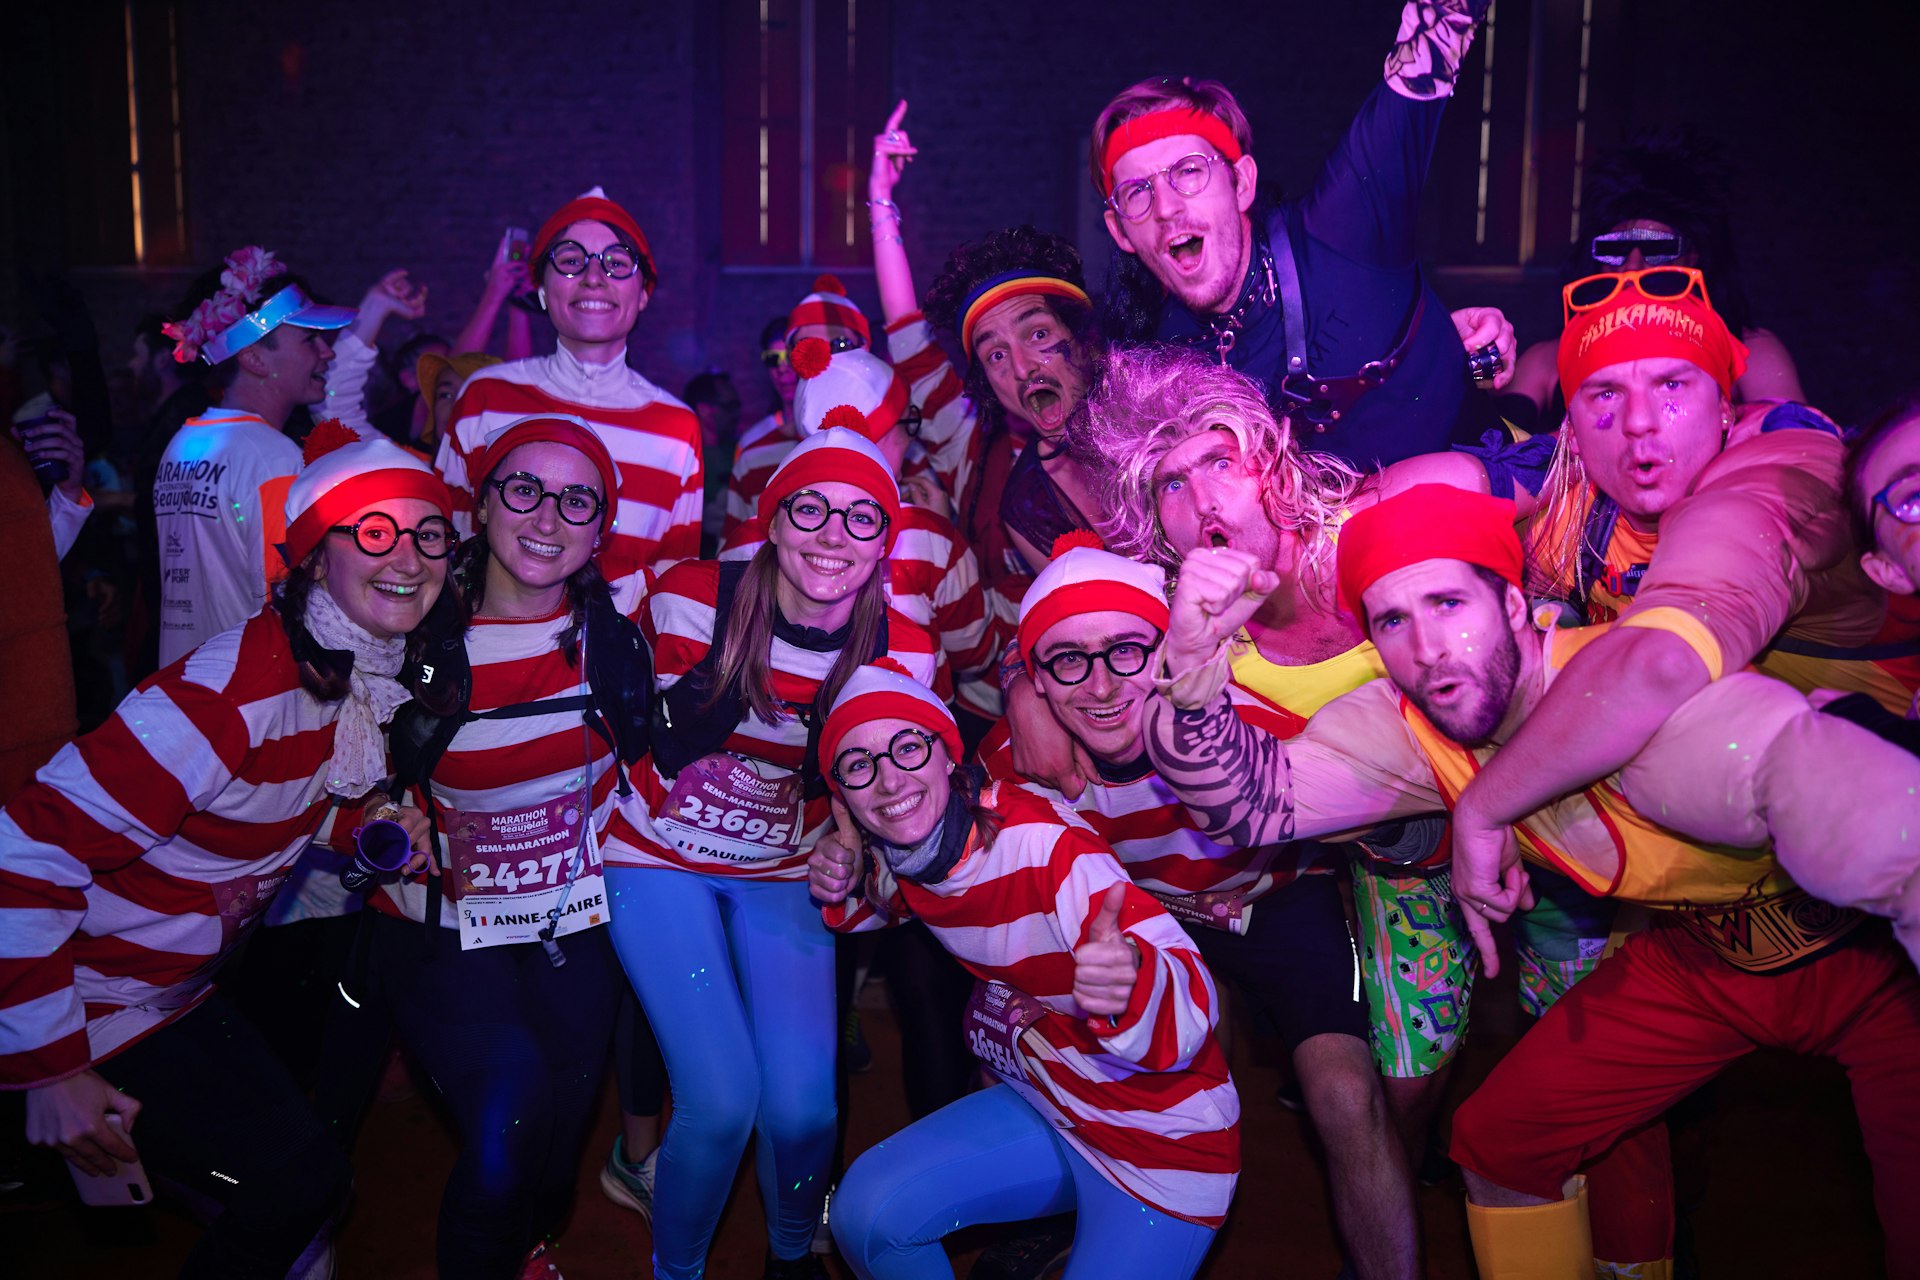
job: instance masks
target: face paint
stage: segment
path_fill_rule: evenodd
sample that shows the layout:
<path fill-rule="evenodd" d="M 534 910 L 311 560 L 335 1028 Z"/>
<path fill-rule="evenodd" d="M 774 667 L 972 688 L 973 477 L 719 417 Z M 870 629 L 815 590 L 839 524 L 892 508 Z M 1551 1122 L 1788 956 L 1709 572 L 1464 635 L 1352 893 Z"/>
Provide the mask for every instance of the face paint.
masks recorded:
<path fill-rule="evenodd" d="M 1603 431 L 1607 431 L 1612 429 L 1614 421 L 1614 416 L 1610 411 L 1602 414 L 1597 418 L 1595 425 L 1597 430 Z"/>

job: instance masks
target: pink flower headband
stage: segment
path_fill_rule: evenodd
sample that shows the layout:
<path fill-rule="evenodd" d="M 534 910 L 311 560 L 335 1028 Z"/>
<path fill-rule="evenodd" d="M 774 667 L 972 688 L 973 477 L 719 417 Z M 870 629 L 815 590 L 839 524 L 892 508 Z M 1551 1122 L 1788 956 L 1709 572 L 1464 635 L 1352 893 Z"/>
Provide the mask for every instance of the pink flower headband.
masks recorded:
<path fill-rule="evenodd" d="M 185 320 L 164 324 L 162 332 L 176 341 L 173 357 L 177 363 L 189 363 L 201 357 L 202 348 L 244 318 L 252 305 L 259 301 L 262 287 L 269 281 L 286 273 L 286 267 L 268 250 L 255 246 L 240 248 L 225 259 L 225 269 L 221 275 L 221 288 L 210 298 L 200 303 Z"/>

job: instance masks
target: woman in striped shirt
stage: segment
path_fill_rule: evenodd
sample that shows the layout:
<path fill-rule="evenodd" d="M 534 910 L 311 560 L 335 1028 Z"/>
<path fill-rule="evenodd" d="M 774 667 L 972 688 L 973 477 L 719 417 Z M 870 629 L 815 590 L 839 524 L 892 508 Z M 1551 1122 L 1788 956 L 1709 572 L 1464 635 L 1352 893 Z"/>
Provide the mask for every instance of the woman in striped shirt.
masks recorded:
<path fill-rule="evenodd" d="M 570 1199 L 623 984 L 605 925 L 609 919 L 599 847 L 615 802 L 617 706 L 603 706 L 588 678 L 589 612 L 631 612 L 639 594 L 638 574 L 609 589 L 592 560 L 610 530 L 618 470 L 593 428 L 579 420 L 540 416 L 496 428 L 476 456 L 479 537 L 463 547 L 455 569 L 473 620 L 448 639 L 465 657 L 437 645 L 427 653 L 446 680 L 470 672 L 469 693 L 455 727 L 408 710 L 396 724 L 396 767 L 415 776 L 403 744 L 453 729 L 427 778 L 411 777 L 414 805 L 430 804 L 440 852 L 434 872 L 387 883 L 367 923 L 368 977 L 410 1052 L 424 1066 L 454 1117 L 462 1149 L 440 1201 L 436 1259 L 442 1277 L 514 1277 L 539 1237 L 558 1226 Z M 425 836 L 427 813 L 409 806 L 401 821 Z"/>
<path fill-rule="evenodd" d="M 962 1226 L 1078 1213 L 1068 1277 L 1179 1279 L 1195 1274 L 1226 1214 L 1239 1172 L 1238 1099 L 1216 1039 L 1213 983 L 1192 941 L 1150 896 L 1134 886 L 1106 843 L 1080 817 L 1017 785 L 982 786 L 976 769 L 955 770 L 959 731 L 944 705 L 894 672 L 872 665 L 848 680 L 822 730 L 820 748 L 835 788 L 837 831 L 815 845 L 809 883 L 834 930 L 859 931 L 917 916 L 980 981 L 967 1015 L 968 1041 L 1004 1085 L 969 1095 L 899 1133 L 857 1160 L 836 1192 L 832 1224 L 843 1255 L 860 1277 L 904 1280 L 951 1275 L 940 1237 Z"/>
<path fill-rule="evenodd" d="M 0 968 L 0 1087 L 27 1090 L 27 1136 L 90 1172 L 108 1176 L 133 1159 L 223 1206 L 185 1267 L 190 1275 L 283 1275 L 345 1197 L 349 1166 L 265 1041 L 210 985 L 213 972 L 268 905 L 295 860 L 332 817 L 343 831 L 386 768 L 381 725 L 409 695 L 398 681 L 411 633 L 438 601 L 453 540 L 446 489 L 422 462 L 383 439 L 314 454 L 330 434 L 323 424 L 309 439 L 310 459 L 286 497 L 288 576 L 276 600 L 250 619 L 201 645 L 130 694 L 106 725 L 64 748 L 0 814 L 0 930 L 9 939 Z"/>
<path fill-rule="evenodd" d="M 626 364 L 628 341 L 659 280 L 650 246 L 634 215 L 596 188 L 562 205 L 535 234 L 531 262 L 539 302 L 558 334 L 556 350 L 547 355 L 511 361 L 478 370 L 461 387 L 434 464 L 455 495 L 457 524 L 468 534 L 482 494 L 476 467 L 485 440 L 502 426 L 529 416 L 577 416 L 591 424 L 617 465 L 621 484 L 608 498 L 617 518 L 596 559 L 606 577 L 617 578 L 645 567 L 656 574 L 681 559 L 698 556 L 705 494 L 700 425 L 689 408 Z"/>
<path fill-rule="evenodd" d="M 885 459 L 863 435 L 834 426 L 794 448 L 759 498 L 769 540 L 747 563 L 685 562 L 663 575 L 650 595 L 644 627 L 653 646 L 658 693 L 650 758 L 634 771 L 635 800 L 621 803 L 606 851 L 615 944 L 666 1059 L 675 1107 L 657 1164 L 653 1219 L 656 1276 L 697 1278 L 749 1134 L 757 1135 L 756 1166 L 769 1225 L 768 1276 L 824 1276 L 808 1251 L 823 1199 L 835 1135 L 833 944 L 807 897 L 806 858 L 830 815 L 814 742 L 826 706 L 856 667 L 886 653 L 930 685 L 935 666 L 932 637 L 885 604 L 886 559 L 899 518 L 899 492 Z"/>

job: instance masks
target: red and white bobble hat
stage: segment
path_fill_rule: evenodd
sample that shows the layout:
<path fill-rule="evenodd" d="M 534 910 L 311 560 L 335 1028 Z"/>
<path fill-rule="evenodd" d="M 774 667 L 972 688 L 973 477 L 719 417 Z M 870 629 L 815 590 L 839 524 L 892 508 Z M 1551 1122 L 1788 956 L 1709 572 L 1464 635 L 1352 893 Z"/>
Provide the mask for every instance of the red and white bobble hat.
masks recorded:
<path fill-rule="evenodd" d="M 793 332 L 805 325 L 832 325 L 857 332 L 864 344 L 871 345 L 870 329 L 866 317 L 848 297 L 845 285 L 835 275 L 823 274 L 814 281 L 813 292 L 803 297 L 790 313 L 787 321 L 789 346 L 793 345 Z"/>
<path fill-rule="evenodd" d="M 883 657 L 879 662 L 858 667 L 840 690 L 822 726 L 817 753 L 830 785 L 838 789 L 830 768 L 847 733 L 856 725 L 878 720 L 903 720 L 937 736 L 946 746 L 951 760 L 958 763 L 963 755 L 959 731 L 952 713 L 933 691 L 911 678 L 901 665 Z"/>
<path fill-rule="evenodd" d="M 281 552 L 290 566 L 299 564 L 318 547 L 333 526 L 350 523 L 359 513 L 399 499 L 416 498 L 433 503 L 443 517 L 451 519 L 452 500 L 444 483 L 425 461 L 383 437 L 365 440 L 332 419 L 316 425 L 302 448 L 306 464 L 290 485 L 285 505 L 286 539 Z"/>
<path fill-rule="evenodd" d="M 603 503 L 600 528 L 603 537 L 615 528 L 620 489 L 620 474 L 607 448 L 594 426 L 577 416 L 549 414 L 524 418 L 503 423 L 493 428 L 486 436 L 476 464 L 469 474 L 480 478 L 482 485 L 495 479 L 494 473 L 513 450 L 523 444 L 545 442 L 561 444 L 579 451 L 592 463 L 599 477 Z"/>
<path fill-rule="evenodd" d="M 812 337 L 802 339 L 790 349 L 789 360 L 800 380 L 794 398 L 795 417 L 803 437 L 831 427 L 847 427 L 878 443 L 899 421 L 909 405 L 909 386 L 892 365 L 862 347 L 834 353 L 826 341 Z"/>
<path fill-rule="evenodd" d="M 1106 551 L 1096 533 L 1079 529 L 1059 537 L 1052 548 L 1054 559 L 1036 576 L 1021 602 L 1017 633 L 1019 651 L 1031 674 L 1035 669 L 1033 652 L 1048 629 L 1067 617 L 1094 612 L 1117 611 L 1132 614 L 1164 633 L 1169 621 L 1165 573 L 1157 566 L 1134 561 Z"/>
<path fill-rule="evenodd" d="M 800 442 L 777 467 L 760 496 L 757 514 L 764 527 L 770 528 L 781 502 L 792 494 L 828 482 L 846 482 L 864 491 L 883 508 L 889 522 L 882 547 L 890 551 L 899 527 L 901 503 L 897 482 L 886 459 L 865 436 L 844 427 L 829 427 Z"/>

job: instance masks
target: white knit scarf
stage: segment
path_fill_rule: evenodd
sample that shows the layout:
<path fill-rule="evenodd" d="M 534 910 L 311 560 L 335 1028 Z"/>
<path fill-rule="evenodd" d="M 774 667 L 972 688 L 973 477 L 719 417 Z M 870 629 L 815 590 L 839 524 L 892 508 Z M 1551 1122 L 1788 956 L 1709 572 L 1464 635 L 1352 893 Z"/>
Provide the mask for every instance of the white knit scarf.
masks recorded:
<path fill-rule="evenodd" d="M 332 753 L 324 769 L 326 792 L 348 798 L 358 798 L 386 776 L 387 749 L 383 727 L 410 695 L 396 679 L 404 662 L 405 636 L 377 640 L 349 618 L 322 584 L 313 584 L 306 603 L 305 625 L 316 642 L 324 648 L 349 652 L 353 659 L 349 691 L 335 726 Z"/>

